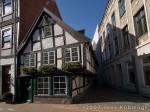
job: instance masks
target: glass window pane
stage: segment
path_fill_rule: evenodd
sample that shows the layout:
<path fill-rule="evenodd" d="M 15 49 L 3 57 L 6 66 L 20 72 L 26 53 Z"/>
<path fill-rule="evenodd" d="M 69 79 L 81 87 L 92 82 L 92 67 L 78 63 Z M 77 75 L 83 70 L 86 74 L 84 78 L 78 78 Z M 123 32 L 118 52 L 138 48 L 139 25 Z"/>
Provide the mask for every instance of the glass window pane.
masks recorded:
<path fill-rule="evenodd" d="M 44 89 L 44 94 L 48 94 L 49 89 L 48 91 L 48 89 Z"/>
<path fill-rule="evenodd" d="M 59 89 L 54 89 L 54 94 L 59 94 Z"/>
<path fill-rule="evenodd" d="M 44 88 L 48 88 L 48 83 L 44 83 Z"/>
<path fill-rule="evenodd" d="M 66 94 L 66 89 L 60 89 L 60 94 Z"/>
<path fill-rule="evenodd" d="M 60 82 L 65 82 L 65 77 L 60 77 Z"/>
<path fill-rule="evenodd" d="M 60 83 L 60 88 L 66 88 L 66 83 Z"/>
<path fill-rule="evenodd" d="M 38 83 L 38 88 L 43 88 L 43 83 Z"/>
<path fill-rule="evenodd" d="M 12 3 L 11 2 L 11 0 L 3 0 L 4 4 Z"/>
<path fill-rule="evenodd" d="M 147 57 L 143 59 L 143 64 L 150 64 L 150 56 Z"/>
<path fill-rule="evenodd" d="M 4 42 L 10 42 L 11 40 L 11 36 L 7 36 L 9 37 L 4 37 Z"/>
<path fill-rule="evenodd" d="M 3 30 L 3 37 L 11 35 L 11 32 L 10 27 L 9 29 Z"/>
<path fill-rule="evenodd" d="M 78 57 L 72 57 L 72 61 L 78 61 Z"/>
<path fill-rule="evenodd" d="M 54 88 L 59 88 L 59 83 L 54 83 Z"/>
<path fill-rule="evenodd" d="M 12 12 L 12 9 L 11 4 L 6 4 L 8 5 L 4 5 L 3 12 L 4 16 L 6 14 L 8 14 Z"/>
<path fill-rule="evenodd" d="M 54 82 L 59 82 L 59 77 L 54 77 Z"/>
<path fill-rule="evenodd" d="M 43 89 L 38 89 L 38 94 L 43 94 Z"/>

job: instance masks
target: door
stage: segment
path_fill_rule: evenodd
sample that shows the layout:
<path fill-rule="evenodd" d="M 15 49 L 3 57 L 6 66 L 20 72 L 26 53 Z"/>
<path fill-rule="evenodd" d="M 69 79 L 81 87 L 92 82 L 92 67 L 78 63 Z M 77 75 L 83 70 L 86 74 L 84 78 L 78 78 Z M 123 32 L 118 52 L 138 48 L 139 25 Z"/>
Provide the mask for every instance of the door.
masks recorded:
<path fill-rule="evenodd" d="M 123 85 L 123 81 L 122 68 L 121 64 L 118 64 L 117 67 L 117 77 L 118 81 L 117 79 L 118 83 L 118 86 L 122 87 Z"/>
<path fill-rule="evenodd" d="M 32 82 L 31 77 L 22 77 L 24 78 L 20 78 L 20 99 L 21 101 L 25 101 L 32 102 Z"/>
<path fill-rule="evenodd" d="M 7 93 L 5 92 L 10 92 L 11 90 L 11 73 L 10 75 L 11 66 L 3 66 L 2 69 L 2 94 Z"/>

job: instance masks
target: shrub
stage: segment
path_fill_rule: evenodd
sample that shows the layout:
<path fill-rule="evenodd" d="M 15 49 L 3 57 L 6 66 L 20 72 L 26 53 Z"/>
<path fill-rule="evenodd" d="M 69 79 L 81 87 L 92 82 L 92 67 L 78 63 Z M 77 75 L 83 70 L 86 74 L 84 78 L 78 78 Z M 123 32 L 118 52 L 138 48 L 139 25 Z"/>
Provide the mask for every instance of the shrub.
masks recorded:
<path fill-rule="evenodd" d="M 21 71 L 23 74 L 36 73 L 37 71 L 37 69 L 33 67 L 23 67 L 22 66 Z"/>
<path fill-rule="evenodd" d="M 3 101 L 7 102 L 9 102 L 7 101 L 12 102 L 13 96 L 13 94 L 9 92 L 5 93 L 3 95 Z"/>
<path fill-rule="evenodd" d="M 43 65 L 39 67 L 39 71 L 41 72 L 45 72 L 43 73 L 48 72 L 52 72 L 56 70 L 56 66 L 54 65 Z"/>
<path fill-rule="evenodd" d="M 68 62 L 70 63 L 65 63 L 62 67 L 63 70 L 76 69 L 82 69 L 81 63 L 77 62 Z"/>

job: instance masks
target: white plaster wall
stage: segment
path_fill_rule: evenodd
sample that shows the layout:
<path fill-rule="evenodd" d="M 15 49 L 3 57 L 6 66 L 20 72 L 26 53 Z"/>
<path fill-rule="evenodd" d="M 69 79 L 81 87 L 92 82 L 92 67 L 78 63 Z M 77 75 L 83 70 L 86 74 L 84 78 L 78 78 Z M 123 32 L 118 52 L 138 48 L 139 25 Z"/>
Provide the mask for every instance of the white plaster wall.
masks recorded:
<path fill-rule="evenodd" d="M 62 50 L 63 49 L 59 48 L 57 50 L 57 58 L 62 58 Z"/>
<path fill-rule="evenodd" d="M 60 59 L 58 60 L 57 61 L 57 68 L 62 69 L 62 60 Z"/>
<path fill-rule="evenodd" d="M 46 49 L 54 47 L 53 46 L 53 38 L 45 38 L 47 39 L 43 39 L 42 43 L 43 49 Z"/>
<path fill-rule="evenodd" d="M 13 50 L 11 49 L 7 49 L 5 50 L 1 50 L 1 56 L 8 56 L 12 54 L 13 52 Z"/>
<path fill-rule="evenodd" d="M 33 44 L 33 51 L 36 51 L 41 50 L 40 42 L 37 42 Z"/>
<path fill-rule="evenodd" d="M 66 44 L 71 44 L 79 42 L 74 38 L 67 32 L 65 32 L 66 38 Z"/>
<path fill-rule="evenodd" d="M 41 52 L 37 52 L 37 60 L 38 62 L 41 61 Z"/>
<path fill-rule="evenodd" d="M 54 32 L 55 30 L 54 34 L 55 36 L 63 34 L 63 30 L 57 23 L 54 27 Z"/>
<path fill-rule="evenodd" d="M 61 46 L 65 45 L 64 44 L 64 41 L 62 36 L 60 37 L 56 37 L 55 40 L 55 45 L 56 47 Z"/>

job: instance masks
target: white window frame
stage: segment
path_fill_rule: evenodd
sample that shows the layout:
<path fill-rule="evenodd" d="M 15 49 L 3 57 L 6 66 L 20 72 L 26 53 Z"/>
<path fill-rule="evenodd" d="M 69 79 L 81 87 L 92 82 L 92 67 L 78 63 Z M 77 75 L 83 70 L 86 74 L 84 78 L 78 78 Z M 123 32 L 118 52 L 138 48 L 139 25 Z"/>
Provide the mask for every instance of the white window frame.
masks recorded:
<path fill-rule="evenodd" d="M 38 77 L 37 80 L 37 95 L 40 96 L 50 95 L 50 78 L 48 77 Z M 38 88 L 39 82 L 38 84 L 38 80 L 39 78 L 43 78 L 44 81 L 44 78 L 48 78 L 48 88 Z M 38 94 L 38 89 L 44 89 L 42 90 L 47 89 L 48 89 L 48 94 Z M 42 82 L 43 85 L 45 82 Z"/>
<path fill-rule="evenodd" d="M 28 67 L 36 67 L 36 54 L 28 54 L 24 56 L 24 65 Z M 33 66 L 31 66 L 31 55 L 34 55 L 35 56 L 35 60 L 34 61 L 35 65 Z M 29 66 L 25 65 L 25 64 L 26 58 L 25 60 L 26 56 L 29 56 Z"/>
<path fill-rule="evenodd" d="M 1 33 L 1 48 L 4 49 L 11 48 L 12 46 L 12 27 L 8 27 L 6 28 L 2 28 Z M 3 39 L 4 37 L 3 36 L 3 32 L 8 29 L 9 29 L 10 29 L 11 34 L 10 35 L 11 38 L 10 42 L 11 46 L 9 47 L 3 47 L 3 41 L 4 43 Z"/>
<path fill-rule="evenodd" d="M 80 61 L 80 57 L 79 46 L 73 46 L 75 47 L 65 48 L 64 50 L 64 54 L 65 52 L 64 57 L 65 63 L 74 62 L 79 62 Z M 72 50 L 73 48 L 77 48 L 78 58 L 78 60 L 77 61 L 73 61 L 72 56 Z M 66 53 L 65 50 L 68 49 L 70 50 L 70 61 L 66 61 L 66 57 L 65 56 Z"/>
<path fill-rule="evenodd" d="M 54 76 L 53 79 L 53 95 L 67 95 L 67 78 L 66 76 Z M 65 82 L 61 82 L 61 83 L 65 83 L 66 84 L 66 88 L 56 88 L 59 89 L 59 93 L 60 93 L 60 89 L 65 89 L 66 94 L 65 92 L 65 94 L 55 94 L 54 91 L 55 87 L 54 89 L 54 82 L 55 84 L 54 79 L 56 77 L 60 77 L 58 78 L 63 77 L 65 78 Z M 60 84 L 60 82 L 55 82 L 58 83 Z M 59 84 L 59 86 L 60 86 L 60 85 Z"/>
<path fill-rule="evenodd" d="M 13 11 L 13 4 L 12 3 L 14 2 L 12 0 L 10 0 L 11 2 L 10 4 L 11 4 L 11 12 L 4 14 L 4 6 L 6 5 L 3 3 L 3 6 L 2 6 L 2 17 L 12 14 Z M 3 1 L 2 2 L 3 2 Z"/>
<path fill-rule="evenodd" d="M 52 25 L 46 25 L 46 26 L 45 25 L 43 29 L 44 33 L 44 38 L 47 38 L 52 36 L 53 34 Z M 51 34 L 50 35 L 46 35 L 46 27 L 48 27 L 50 28 Z"/>
<path fill-rule="evenodd" d="M 55 51 L 46 51 L 48 52 L 43 52 L 43 64 L 46 65 L 55 65 L 56 64 L 55 59 L 56 61 L 56 56 Z M 52 64 L 50 64 L 50 52 L 53 52 L 54 54 L 54 63 Z M 49 64 L 44 64 L 44 53 L 48 53 L 48 61 L 47 59 L 48 63 Z"/>

